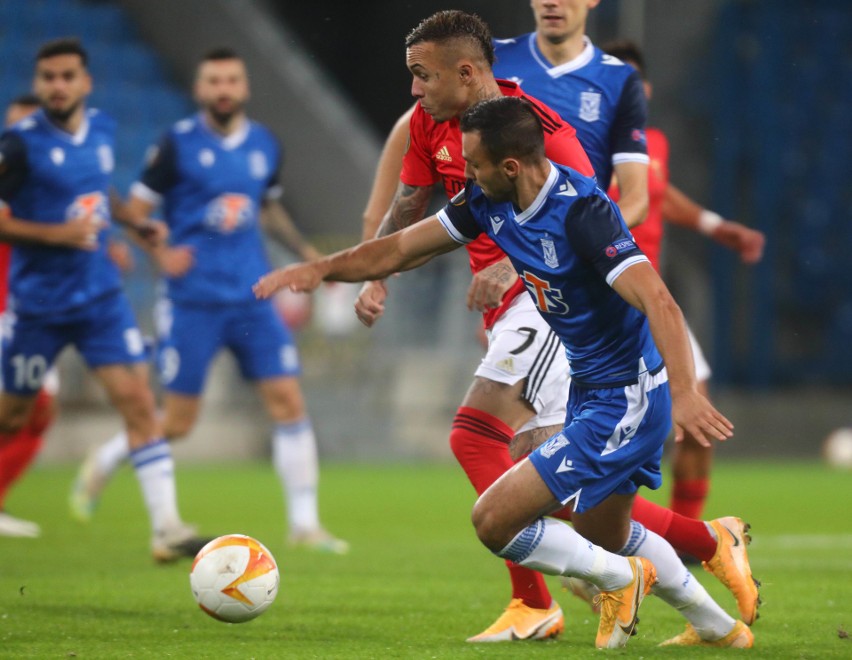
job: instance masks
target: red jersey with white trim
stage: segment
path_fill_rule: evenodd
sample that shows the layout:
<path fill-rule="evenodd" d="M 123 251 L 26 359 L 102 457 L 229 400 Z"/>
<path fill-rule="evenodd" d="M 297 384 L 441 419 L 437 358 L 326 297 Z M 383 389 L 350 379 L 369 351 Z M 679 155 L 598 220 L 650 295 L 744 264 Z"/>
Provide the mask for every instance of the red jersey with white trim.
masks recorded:
<path fill-rule="evenodd" d="M 400 178 L 403 184 L 415 186 L 432 186 L 440 180 L 449 199 L 466 187 L 465 164 L 462 156 L 461 135 L 458 118 L 438 123 L 422 109 L 418 102 L 411 119 L 409 144 L 403 160 Z M 546 155 L 550 160 L 570 167 L 587 176 L 594 176 L 592 167 L 586 154 L 576 136 L 576 131 L 553 110 L 543 103 L 523 93 L 518 84 L 505 80 L 496 80 L 504 96 L 522 97 L 530 103 L 543 125 Z M 472 273 L 476 273 L 504 258 L 504 254 L 486 234 L 481 234 L 476 240 L 467 245 Z M 490 328 L 516 296 L 525 291 L 524 286 L 520 278 L 505 295 L 499 307 L 484 313 L 485 328 Z"/>
<path fill-rule="evenodd" d="M 659 261 L 662 241 L 664 230 L 662 212 L 662 207 L 666 189 L 669 183 L 669 143 L 663 132 L 655 128 L 646 128 L 648 157 L 650 161 L 648 171 L 648 182 L 649 204 L 646 219 L 643 223 L 631 229 L 635 241 L 648 258 L 655 269 L 659 271 Z M 613 183 L 608 192 L 609 197 L 617 202 L 619 198 L 618 186 Z"/>

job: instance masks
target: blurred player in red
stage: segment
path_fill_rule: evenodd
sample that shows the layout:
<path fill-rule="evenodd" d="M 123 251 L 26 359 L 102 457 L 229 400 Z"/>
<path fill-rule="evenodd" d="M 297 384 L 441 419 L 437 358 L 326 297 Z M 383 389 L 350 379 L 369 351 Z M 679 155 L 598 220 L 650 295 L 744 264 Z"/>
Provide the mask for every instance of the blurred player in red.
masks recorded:
<path fill-rule="evenodd" d="M 646 221 L 631 229 L 635 239 L 658 272 L 660 252 L 663 235 L 663 220 L 705 234 L 720 244 L 738 253 L 743 263 L 754 264 L 762 258 L 765 241 L 764 234 L 733 221 L 725 220 L 715 213 L 701 207 L 669 182 L 669 145 L 666 136 L 658 129 L 648 127 L 646 131 L 650 165 L 648 174 L 649 188 L 649 207 Z M 700 518 L 708 494 L 713 451 L 713 447 L 704 447 L 687 434 L 682 443 L 675 443 L 672 453 L 673 485 L 670 505 L 671 511 L 696 519 Z M 644 59 L 641 52 L 635 44 L 625 40 L 616 40 L 602 46 L 604 51 L 633 66 L 642 76 L 647 98 L 651 99 L 652 89 L 646 77 Z M 711 370 L 697 341 L 690 331 L 699 391 L 707 398 Z M 618 201 L 618 188 L 614 185 L 607 191 L 611 198 Z"/>
<path fill-rule="evenodd" d="M 5 511 L 5 498 L 11 486 L 21 475 L 32 462 L 42 446 L 43 436 L 55 417 L 54 397 L 58 382 L 54 375 L 46 383 L 36 399 L 35 407 L 27 424 L 19 432 L 12 434 L 0 434 L 0 536 L 17 537 L 37 537 L 41 534 L 38 524 L 15 517 Z M 39 101 L 34 95 L 23 95 L 12 101 L 6 111 L 5 126 L 13 125 L 39 108 Z M 11 248 L 8 243 L 0 243 L 0 312 L 5 311 Z M 0 214 L 9 213 L 8 208 L 0 201 Z"/>

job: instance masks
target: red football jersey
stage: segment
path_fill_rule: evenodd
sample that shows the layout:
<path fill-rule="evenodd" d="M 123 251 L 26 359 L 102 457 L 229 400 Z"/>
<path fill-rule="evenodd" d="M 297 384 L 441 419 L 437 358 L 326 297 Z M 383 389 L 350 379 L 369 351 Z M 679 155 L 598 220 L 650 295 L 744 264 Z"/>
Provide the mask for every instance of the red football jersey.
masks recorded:
<path fill-rule="evenodd" d="M 666 136 L 657 128 L 646 128 L 647 150 L 649 158 L 648 179 L 649 207 L 645 221 L 630 230 L 636 242 L 649 259 L 654 268 L 659 271 L 659 262 L 663 233 L 662 205 L 669 180 L 669 146 Z M 619 198 L 618 189 L 614 184 L 607 193 L 616 202 Z"/>
<path fill-rule="evenodd" d="M 410 143 L 404 156 L 400 179 L 405 185 L 420 186 L 430 186 L 442 180 L 448 199 L 464 188 L 466 181 L 464 173 L 465 163 L 462 156 L 461 135 L 458 118 L 437 124 L 417 103 L 410 124 Z M 503 95 L 522 97 L 530 103 L 543 124 L 546 155 L 550 160 L 570 167 L 588 176 L 593 176 L 593 170 L 586 154 L 576 136 L 575 130 L 554 111 L 543 103 L 523 93 L 517 84 L 506 80 L 497 80 Z M 466 246 L 469 254 L 471 270 L 476 273 L 506 256 L 489 237 L 483 234 Z M 516 296 L 523 292 L 525 288 L 520 278 L 504 297 L 500 307 L 484 313 L 485 327 L 489 328 Z"/>

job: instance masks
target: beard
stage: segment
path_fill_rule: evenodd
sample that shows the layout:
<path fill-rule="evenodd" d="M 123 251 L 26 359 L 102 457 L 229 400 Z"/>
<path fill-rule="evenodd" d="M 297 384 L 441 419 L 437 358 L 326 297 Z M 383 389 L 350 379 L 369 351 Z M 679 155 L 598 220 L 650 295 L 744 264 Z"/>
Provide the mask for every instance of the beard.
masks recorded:
<path fill-rule="evenodd" d="M 81 107 L 82 101 L 78 101 L 65 108 L 52 108 L 45 104 L 41 104 L 45 114 L 50 120 L 56 123 L 64 123 Z"/>
<path fill-rule="evenodd" d="M 221 110 L 217 108 L 216 103 L 211 103 L 207 105 L 207 110 L 209 114 L 216 123 L 221 126 L 227 126 L 234 116 L 235 116 L 243 111 L 244 107 L 243 103 L 234 102 L 227 110 Z"/>

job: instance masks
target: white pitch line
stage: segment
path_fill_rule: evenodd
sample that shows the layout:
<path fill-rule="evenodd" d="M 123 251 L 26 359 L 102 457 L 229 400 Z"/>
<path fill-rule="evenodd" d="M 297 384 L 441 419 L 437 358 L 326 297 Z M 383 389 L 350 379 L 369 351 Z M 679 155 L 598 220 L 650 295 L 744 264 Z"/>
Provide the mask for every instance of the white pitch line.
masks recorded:
<path fill-rule="evenodd" d="M 775 535 L 753 534 L 753 540 L 751 546 L 755 548 L 804 549 L 852 549 L 852 534 L 809 534 L 797 535 L 793 534 Z"/>

